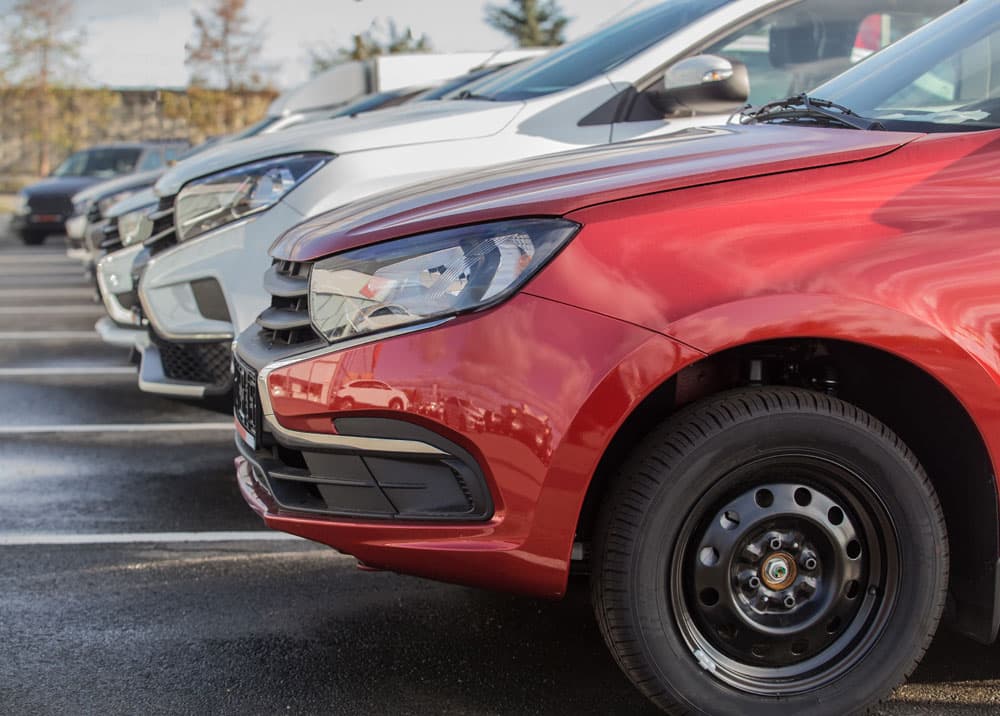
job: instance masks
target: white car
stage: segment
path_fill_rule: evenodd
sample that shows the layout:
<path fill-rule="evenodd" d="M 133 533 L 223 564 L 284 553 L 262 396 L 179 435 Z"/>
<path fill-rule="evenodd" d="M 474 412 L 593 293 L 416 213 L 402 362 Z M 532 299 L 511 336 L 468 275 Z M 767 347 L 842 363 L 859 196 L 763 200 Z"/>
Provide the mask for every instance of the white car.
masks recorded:
<path fill-rule="evenodd" d="M 148 331 L 142 324 L 138 313 L 134 310 L 138 304 L 138 298 L 132 275 L 132 269 L 136 258 L 143 249 L 141 233 L 142 217 L 147 216 L 158 208 L 158 200 L 150 187 L 137 193 L 116 204 L 109 210 L 101 244 L 93 248 L 94 271 L 98 293 L 104 305 L 107 315 L 99 319 L 94 328 L 104 341 L 112 345 L 142 350 L 149 341 Z"/>
<path fill-rule="evenodd" d="M 409 404 L 409 400 L 403 391 L 393 388 L 382 381 L 374 380 L 356 380 L 347 384 L 336 393 L 336 403 L 346 409 L 353 407 L 389 408 L 395 410 L 405 410 Z"/>
<path fill-rule="evenodd" d="M 229 342 L 259 317 L 274 293 L 280 294 L 282 275 L 269 269 L 268 247 L 286 230 L 308 218 L 382 191 L 427 181 L 447 173 L 593 145 L 638 139 L 723 122 L 748 99 L 755 104 L 805 91 L 955 5 L 955 0 L 667 0 L 560 48 L 549 55 L 488 78 L 448 100 L 404 106 L 361 117 L 336 119 L 209 150 L 174 167 L 155 185 L 161 208 L 153 217 L 147 255 L 139 259 L 139 298 L 152 341 L 143 350 L 141 384 L 144 390 L 196 397 L 229 389 Z M 301 313 L 271 311 L 260 319 L 276 329 L 296 329 Z"/>

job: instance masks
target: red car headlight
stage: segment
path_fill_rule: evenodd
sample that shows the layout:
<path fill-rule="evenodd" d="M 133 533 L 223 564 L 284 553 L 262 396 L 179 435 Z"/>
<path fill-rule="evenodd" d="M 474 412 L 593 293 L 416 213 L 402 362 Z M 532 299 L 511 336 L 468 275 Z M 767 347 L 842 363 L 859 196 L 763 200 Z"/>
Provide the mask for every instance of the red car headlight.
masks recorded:
<path fill-rule="evenodd" d="M 581 228 L 577 223 L 557 218 L 532 218 L 502 221 L 445 230 L 372 245 L 349 251 L 318 262 L 311 270 L 309 301 L 311 320 L 317 332 L 332 341 L 485 308 L 505 300 L 527 282 Z"/>

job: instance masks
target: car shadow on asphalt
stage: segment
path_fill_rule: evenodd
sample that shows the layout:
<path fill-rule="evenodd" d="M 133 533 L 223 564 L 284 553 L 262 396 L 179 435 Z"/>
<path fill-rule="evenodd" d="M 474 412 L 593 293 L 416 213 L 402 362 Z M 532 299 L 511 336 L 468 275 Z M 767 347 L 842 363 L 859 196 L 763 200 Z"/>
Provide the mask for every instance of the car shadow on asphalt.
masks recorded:
<path fill-rule="evenodd" d="M 309 673 L 313 684 L 322 683 L 336 713 L 534 714 L 660 714 L 631 685 L 612 660 L 599 633 L 585 595 L 576 592 L 560 603 L 437 585 L 427 590 L 415 580 L 390 576 L 402 591 L 389 590 L 383 598 L 316 625 L 309 645 L 295 641 L 257 645 L 271 655 L 269 669 L 250 669 L 265 676 L 277 690 Z M 273 659 L 275 647 L 284 654 Z"/>

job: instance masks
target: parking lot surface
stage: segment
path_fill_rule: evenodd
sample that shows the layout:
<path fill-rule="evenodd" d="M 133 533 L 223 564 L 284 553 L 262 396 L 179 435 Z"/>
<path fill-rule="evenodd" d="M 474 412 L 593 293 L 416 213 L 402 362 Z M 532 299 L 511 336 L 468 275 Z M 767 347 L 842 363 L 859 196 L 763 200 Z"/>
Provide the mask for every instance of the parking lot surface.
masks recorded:
<path fill-rule="evenodd" d="M 266 531 L 240 498 L 233 479 L 231 418 L 203 407 L 141 394 L 126 352 L 102 345 L 91 327 L 101 313 L 78 266 L 65 258 L 58 239 L 33 250 L 0 238 L 0 714 L 156 714 L 197 713 L 284 714 L 655 714 L 615 667 L 592 620 L 583 582 L 561 603 L 540 602 L 387 574 L 358 572 L 352 560 L 327 549 Z M 884 714 L 996 714 L 1000 708 L 1000 649 L 977 645 L 943 631 L 909 684 L 878 711 Z"/>

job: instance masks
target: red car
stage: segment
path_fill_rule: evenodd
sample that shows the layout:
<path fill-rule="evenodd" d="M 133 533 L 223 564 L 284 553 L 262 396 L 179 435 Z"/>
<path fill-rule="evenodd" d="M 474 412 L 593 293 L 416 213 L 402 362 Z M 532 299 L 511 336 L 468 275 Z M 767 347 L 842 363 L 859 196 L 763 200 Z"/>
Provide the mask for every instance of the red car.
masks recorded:
<path fill-rule="evenodd" d="M 571 563 L 590 569 L 596 618 L 619 665 L 654 703 L 676 713 L 839 715 L 862 710 L 883 697 L 914 669 L 944 614 L 957 629 L 986 642 L 997 637 L 1000 593 L 997 463 L 1000 447 L 1000 3 L 972 0 L 814 92 L 744 114 L 742 124 L 539 159 L 371 199 L 307 222 L 276 243 L 267 282 L 274 304 L 237 343 L 238 476 L 245 497 L 271 527 L 330 545 L 369 566 L 442 580 L 556 598 L 565 594 Z M 359 373 L 413 396 L 403 411 L 337 404 L 336 392 Z M 468 419 L 447 421 L 439 405 L 461 405 Z M 290 394 L 283 386 L 309 383 L 314 375 L 325 383 Z"/>

